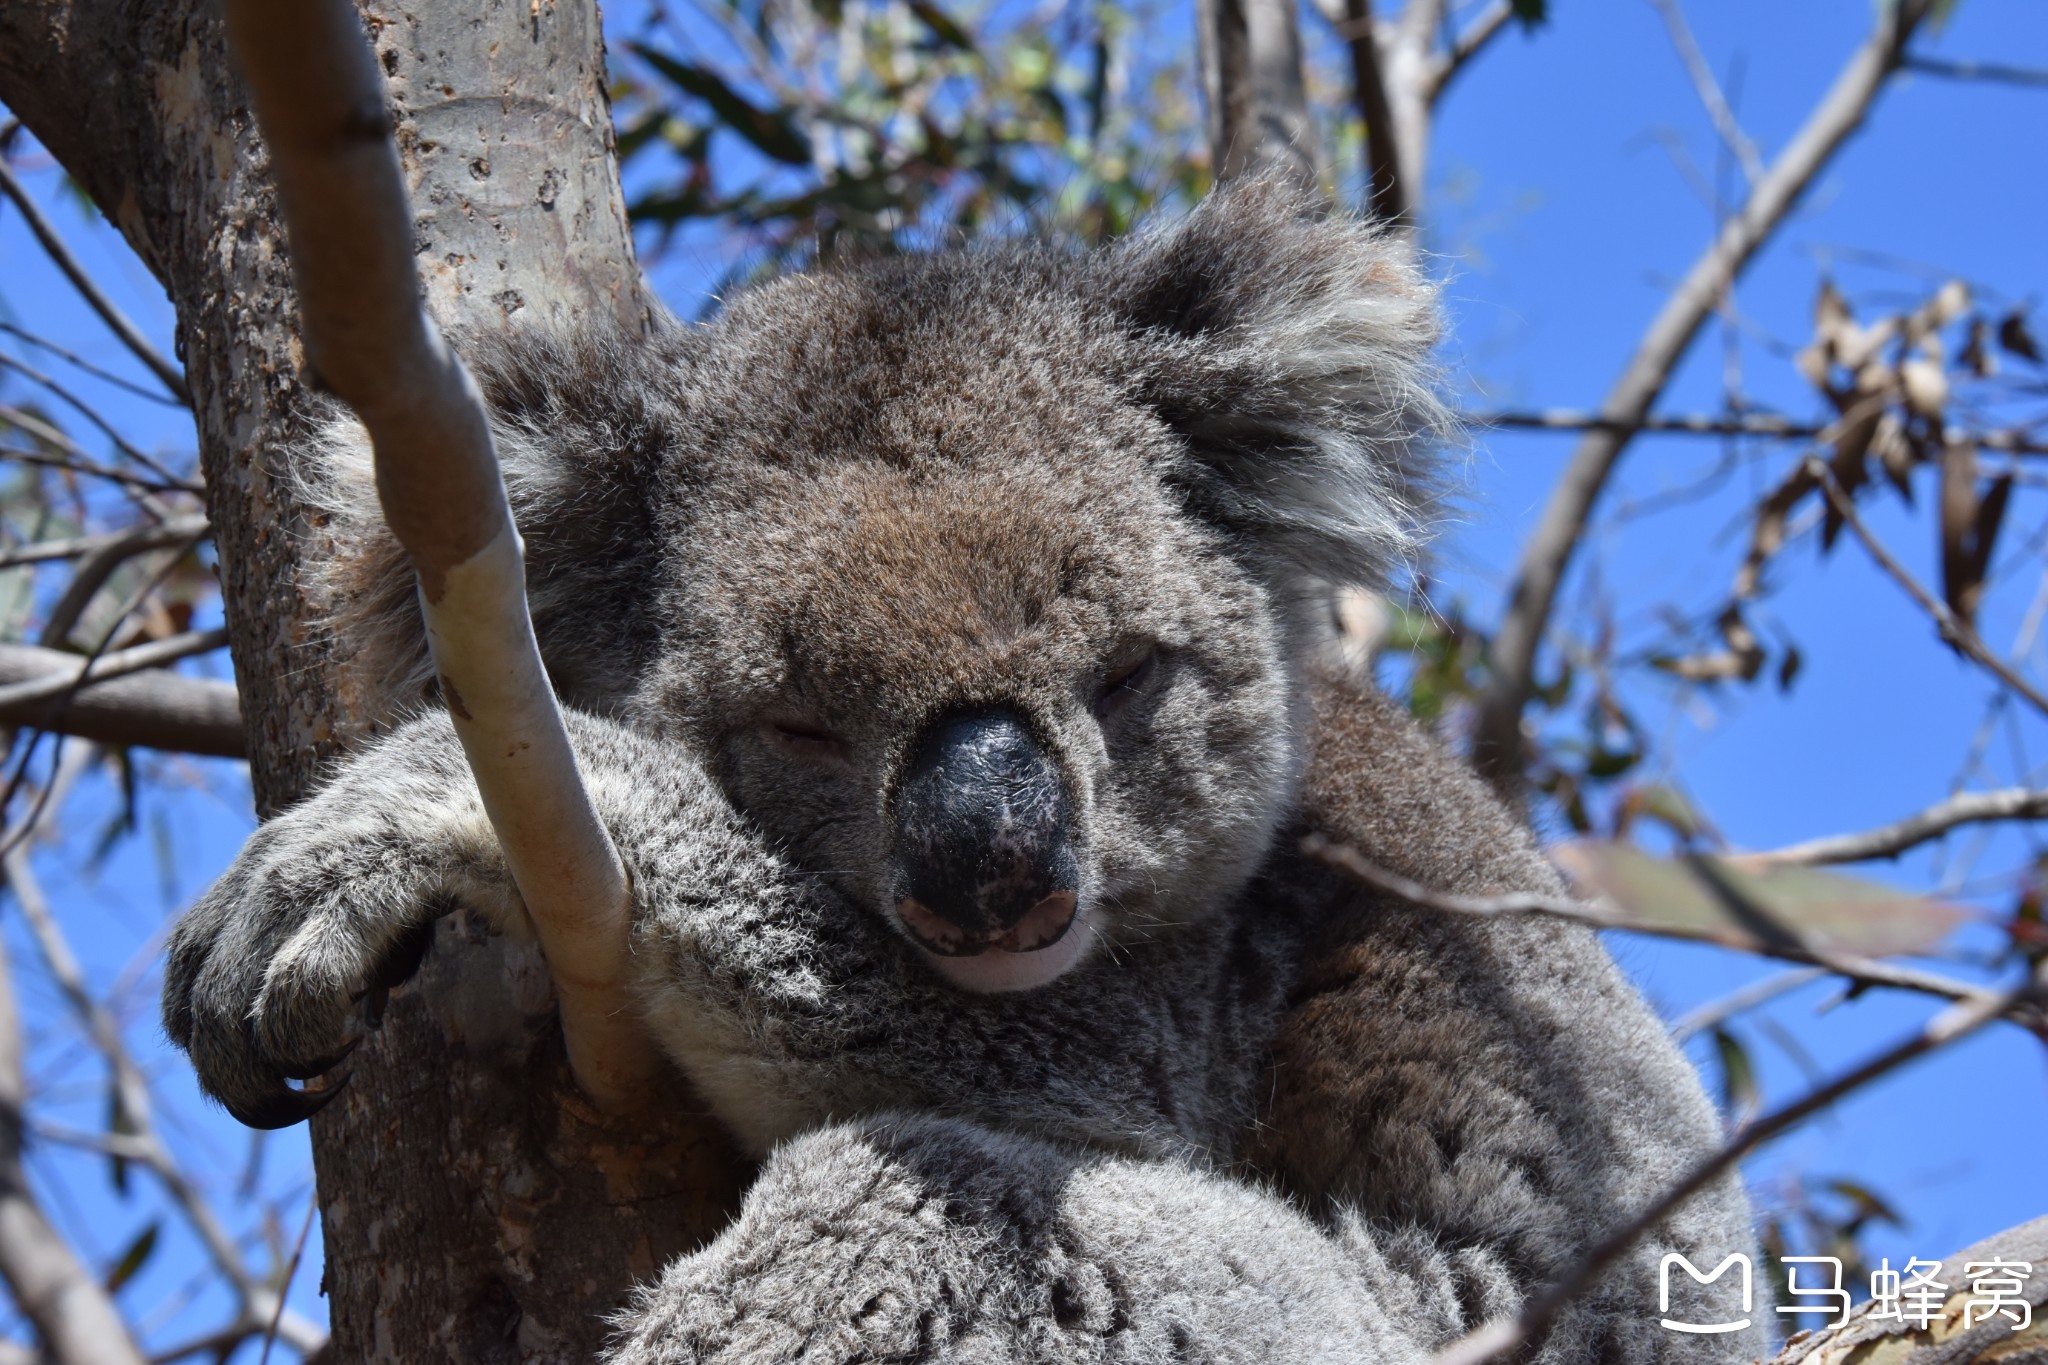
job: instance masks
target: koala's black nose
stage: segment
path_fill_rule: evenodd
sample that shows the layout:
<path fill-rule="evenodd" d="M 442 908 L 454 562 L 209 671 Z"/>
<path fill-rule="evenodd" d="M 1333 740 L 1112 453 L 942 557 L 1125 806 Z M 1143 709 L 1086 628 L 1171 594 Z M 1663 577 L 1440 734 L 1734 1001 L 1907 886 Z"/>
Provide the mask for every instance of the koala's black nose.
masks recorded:
<path fill-rule="evenodd" d="M 1069 839 L 1071 805 L 1059 772 L 1018 715 L 998 709 L 946 717 L 931 726 L 916 748 L 895 800 L 899 858 L 905 883 L 896 908 L 915 937 L 934 952 L 966 956 L 991 948 L 1024 952 L 1048 946 L 1064 935 L 1073 918 L 1080 870 Z"/>

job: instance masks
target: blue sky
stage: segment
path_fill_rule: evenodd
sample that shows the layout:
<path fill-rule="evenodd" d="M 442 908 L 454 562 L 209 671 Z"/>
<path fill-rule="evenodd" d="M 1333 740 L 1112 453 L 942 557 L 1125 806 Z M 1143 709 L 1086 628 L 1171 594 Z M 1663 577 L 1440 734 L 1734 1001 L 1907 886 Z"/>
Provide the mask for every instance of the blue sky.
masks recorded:
<path fill-rule="evenodd" d="M 1507 32 L 1456 86 L 1443 109 L 1432 158 L 1430 231 L 1454 323 L 1445 361 L 1476 406 L 1596 405 L 1666 292 L 1707 240 L 1713 220 L 1659 139 L 1671 139 L 1714 175 L 1715 140 L 1656 14 L 1648 3 L 1554 0 L 1555 20 L 1535 36 Z M 1698 803 L 1737 846 L 1764 847 L 1894 820 L 1949 791 L 1991 689 L 1934 639 L 1925 617 L 1846 542 L 1826 562 L 1796 545 L 1765 615 L 1803 650 L 1805 670 L 1789 696 L 1765 686 L 1710 695 L 1645 680 L 1625 685 Z M 2048 220 L 2047 92 L 1912 76 L 1900 80 L 1750 273 L 1741 289 L 1743 389 L 1754 402 L 1813 417 L 1817 401 L 1770 340 L 1802 345 L 1823 268 L 1859 301 L 1894 305 L 1946 271 L 2000 302 L 2039 298 L 2048 282 L 2040 224 Z M 2048 1125 L 2048 1071 L 2040 1044 L 2005 1028 L 1874 1087 L 1775 1146 L 1747 1169 L 1761 1200 L 1798 1177 L 1859 1179 L 1895 1201 L 1907 1226 L 1873 1231 L 1874 1255 L 1934 1257 L 2048 1208 L 2048 1170 L 2034 1150 Z M 121 987 L 132 1042 L 158 1077 L 169 1135 L 219 1193 L 231 1192 L 250 1164 L 251 1139 L 196 1096 L 155 1030 L 153 948 L 167 918 L 223 866 L 251 825 L 246 783 L 233 764 L 152 758 L 170 781 L 150 788 L 140 827 L 93 876 L 76 870 L 117 798 L 107 783 L 88 783 L 64 818 L 68 839 L 37 862 L 97 988 Z M 1700 44 L 1717 73 L 1740 70 L 1739 117 L 1768 157 L 1784 144 L 1870 23 L 1868 0 L 1715 0 L 1689 9 Z M 1436 598 L 1490 620 L 1519 547 L 1572 444 L 1569 435 L 1478 432 L 1466 461 L 1468 491 L 1440 543 Z M 1718 601 L 1741 549 L 1734 528 L 1758 487 L 1742 473 L 1715 496 L 1654 519 L 1602 526 L 1599 577 L 1567 585 L 1568 602 L 1600 589 L 1636 606 L 1665 598 L 1697 611 Z M 1812 985 L 1742 1024 L 1771 1103 L 1873 1051 L 1930 1016 L 1929 1005 L 1880 993 L 1818 1013 L 1831 987 Z M 108 1260 L 163 1211 L 144 1178 L 123 1198 L 110 1187 L 105 1160 L 42 1143 L 32 1165 L 53 1213 L 91 1254 Z M 137 369 L 46 267 L 14 213 L 0 210 L 0 319 L 22 323 L 125 375 Z M 1674 1015 L 1776 968 L 1719 951 L 1623 938 L 1613 948 L 1660 1009 Z M 141 265 L 30 161 L 25 176 L 101 283 L 168 349 L 171 311 Z M 49 1115 L 86 1129 L 104 1121 L 97 1066 L 74 1047 L 59 1002 L 31 970 L 21 987 Z M 2030 0 L 1966 0 L 1931 51 L 2048 67 L 2048 7 Z M 123 1296 L 136 1312 L 163 1306 L 153 1345 L 173 1341 L 215 1322 L 220 1300 L 176 1301 L 202 1268 L 193 1239 L 166 1217 L 161 1250 Z M 1643 438 L 1634 448 L 1606 508 L 1695 478 L 1718 452 L 1697 438 Z M 309 1168 L 303 1130 L 265 1138 L 257 1184 L 284 1209 L 278 1236 L 289 1246 L 304 1215 Z M 80 381 L 144 445 L 188 456 L 191 432 L 174 413 Z M 1721 402 L 1722 340 L 1711 333 L 1695 349 L 1661 408 L 1709 412 Z M 1923 582 L 1937 575 L 1928 519 L 1883 501 L 1870 517 Z M 2048 746 L 2038 718 L 1998 726 L 1986 781 L 2018 781 Z M 716 267 L 715 251 L 680 250 L 653 273 L 677 313 L 693 314 Z M 2009 643 L 2040 573 L 2036 547 L 1986 611 L 1986 638 Z M 1909 885 L 1938 885 L 1953 865 L 1931 849 L 1877 873 Z M 1991 841 L 1980 871 L 2010 870 L 2031 855 L 2028 836 L 2010 831 Z M 317 1229 L 291 1295 L 298 1310 L 319 1318 Z M 0 930 L 17 965 L 35 957 L 10 906 Z M 2003 907 L 2011 893 L 1992 886 L 1983 904 Z"/>

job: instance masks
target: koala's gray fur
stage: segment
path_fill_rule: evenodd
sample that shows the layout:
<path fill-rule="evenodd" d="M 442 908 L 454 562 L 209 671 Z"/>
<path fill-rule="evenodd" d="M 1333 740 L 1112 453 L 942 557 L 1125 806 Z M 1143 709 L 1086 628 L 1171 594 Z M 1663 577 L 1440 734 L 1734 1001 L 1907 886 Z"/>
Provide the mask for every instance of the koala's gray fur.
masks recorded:
<path fill-rule="evenodd" d="M 1389 868 L 1452 890 L 1555 887 L 1529 836 L 1471 777 L 1372 692 L 1320 667 L 1314 584 L 1375 581 L 1411 549 L 1441 415 L 1428 387 L 1434 301 L 1399 246 L 1254 184 L 1217 193 L 1183 224 L 1090 257 L 1023 245 L 801 274 L 738 297 L 707 327 L 474 346 L 529 551 L 537 623 L 596 802 L 633 874 L 641 1008 L 667 1052 L 764 1168 L 735 1225 L 645 1289 L 621 1322 L 619 1361 L 1412 1361 L 1523 1302 L 1717 1142 L 1716 1121 L 1684 1062 L 1587 930 L 1546 921 L 1449 919 L 1359 893 L 1294 854 L 1299 833 L 1322 828 Z M 257 1121 L 296 1113 L 284 1077 L 317 1073 L 350 1034 L 352 995 L 401 969 L 424 924 L 455 900 L 516 926 L 522 914 L 445 716 L 410 719 L 354 756 L 315 797 L 265 826 L 172 937 L 165 1019 L 212 1094 Z M 932 716 L 997 704 L 1026 717 L 1070 793 L 1082 881 L 1067 968 L 1038 986 L 928 955 L 892 912 L 891 794 Z M 1657 1260 L 1679 1250 L 1704 1267 L 1751 1245 L 1743 1196 L 1726 1180 L 1665 1223 L 1548 1333 L 1532 1360 L 1746 1360 L 1762 1335 L 1680 1336 L 1657 1327 Z M 335 572 L 349 633 L 404 707 L 427 682 L 402 561 L 365 509 L 358 437 L 334 426 L 314 486 L 362 549 Z"/>

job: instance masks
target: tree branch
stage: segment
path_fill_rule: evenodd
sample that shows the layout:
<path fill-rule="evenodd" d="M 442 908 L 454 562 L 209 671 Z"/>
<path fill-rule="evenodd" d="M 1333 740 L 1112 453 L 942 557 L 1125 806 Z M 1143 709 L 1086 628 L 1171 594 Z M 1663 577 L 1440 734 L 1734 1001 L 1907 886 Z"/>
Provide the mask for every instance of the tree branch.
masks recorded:
<path fill-rule="evenodd" d="M 137 745 L 169 751 L 232 758 L 247 757 L 236 685 L 232 683 L 152 670 L 83 686 L 68 700 L 60 696 L 0 707 L 0 724 L 46 729 L 109 745 Z M 68 687 L 77 675 L 78 655 L 29 645 L 0 643 L 0 685 L 54 679 Z"/>
<path fill-rule="evenodd" d="M 2048 69 L 2018 67 L 1999 63 L 1970 60 L 1947 60 L 1911 56 L 1903 64 L 1906 69 L 1915 73 L 1950 79 L 2010 84 L 2036 88 L 2048 87 Z"/>
<path fill-rule="evenodd" d="M 1650 0 L 1663 19 L 1674 47 L 1720 139 L 1735 156 L 1748 183 L 1753 186 L 1762 179 L 1765 169 L 1756 144 L 1744 133 L 1696 42 L 1677 0 Z"/>
<path fill-rule="evenodd" d="M 1212 161 L 1218 183 L 1249 176 L 1286 180 L 1313 196 L 1321 193 L 1314 126 L 1307 106 L 1296 7 L 1288 0 L 1198 0 L 1198 19 Z"/>
<path fill-rule="evenodd" d="M 1843 418 L 1826 423 L 1797 421 L 1777 414 L 1755 413 L 1739 415 L 1707 414 L 1647 415 L 1630 421 L 1583 410 L 1561 409 L 1473 411 L 1459 414 L 1460 422 L 1471 427 L 1571 431 L 1603 431 L 1631 436 L 1640 432 L 1689 434 L 1717 436 L 1741 435 L 1790 440 L 1812 440 L 1841 430 Z M 1973 431 L 1947 426 L 1942 433 L 1944 441 L 1966 443 L 1983 450 L 2022 455 L 2048 455 L 2048 441 L 2027 438 L 2017 429 Z"/>
<path fill-rule="evenodd" d="M 1424 94 L 1425 102 L 1432 107 L 1438 102 L 1453 79 L 1464 70 L 1468 63 L 1504 29 L 1513 15 L 1512 0 L 1496 0 L 1466 27 L 1432 65 L 1428 73 Z"/>
<path fill-rule="evenodd" d="M 116 546 L 131 546 L 133 554 L 163 548 L 182 540 L 207 534 L 208 523 L 202 515 L 144 527 L 86 536 L 37 542 L 0 552 L 0 570 L 56 560 L 85 558 Z"/>
<path fill-rule="evenodd" d="M 34 1327 L 53 1365 L 143 1365 L 143 1359 L 109 1295 L 44 1215 L 29 1188 L 21 1159 L 25 1093 L 19 1022 L 12 989 L 11 968 L 0 947 L 0 1279 L 5 1281 L 15 1305 Z"/>
<path fill-rule="evenodd" d="M 1849 61 L 1812 115 L 1759 181 L 1741 210 L 1731 216 L 1659 313 L 1603 404 L 1600 416 L 1614 427 L 1589 432 L 1574 452 L 1525 549 L 1501 628 L 1492 643 L 1491 678 L 1479 703 L 1474 736 L 1474 762 L 1502 790 L 1518 789 L 1523 755 L 1521 719 L 1539 649 L 1562 578 L 1609 476 L 1725 289 L 1764 244 L 1831 157 L 1864 120 L 1890 75 L 1898 68 L 1907 41 L 1927 15 L 1932 0 L 1903 0 L 1883 7 L 1873 33 Z"/>
<path fill-rule="evenodd" d="M 387 113 L 385 86 L 353 5 L 342 0 L 276 5 L 263 0 L 228 0 L 229 33 L 271 154 L 286 225 L 309 359 L 371 433 L 381 505 L 419 578 L 422 609 L 443 691 L 483 799 L 554 976 L 569 1061 L 580 1087 L 604 1108 L 622 1109 L 647 1096 L 661 1065 L 628 997 L 630 902 L 625 870 L 586 792 L 531 630 L 520 543 L 507 506 L 485 412 L 474 383 L 420 306 L 411 208 Z"/>
<path fill-rule="evenodd" d="M 1993 674 L 1997 679 L 2044 714 L 2048 714 L 2048 698 L 1987 646 L 1974 628 L 1954 615 L 1944 603 L 1932 595 L 1894 558 L 1861 519 L 1852 500 L 1844 492 L 1825 462 L 1809 455 L 1806 467 L 1818 481 L 1832 507 L 1875 561 L 1933 619 L 1943 640 Z"/>
<path fill-rule="evenodd" d="M 1742 855 L 1746 864 L 1825 865 L 1896 857 L 1907 850 L 1940 837 L 1960 825 L 1992 821 L 2048 819 L 2048 791 L 2015 788 L 1996 791 L 1960 793 L 1897 822 L 1867 831 L 1816 839 L 1760 853 Z"/>
<path fill-rule="evenodd" d="M 1521 1346 L 1548 1325 L 1560 1310 L 1597 1282 L 1601 1274 L 1652 1228 L 1729 1171 L 1751 1151 L 1851 1093 L 1917 1059 L 1964 1038 L 1996 1018 L 2048 996 L 2048 964 L 2042 964 L 2030 978 L 2012 990 L 1957 1004 L 1940 1013 L 1920 1032 L 1784 1106 L 1748 1124 L 1720 1150 L 1701 1161 L 1670 1190 L 1589 1250 L 1571 1273 L 1530 1302 L 1516 1318 L 1488 1324 L 1434 1356 L 1431 1365 L 1481 1365 Z"/>
<path fill-rule="evenodd" d="M 0 192 L 13 201 L 40 245 L 84 299 L 131 352 L 187 407 L 192 400 L 181 369 L 163 357 L 111 300 L 107 298 L 72 255 L 33 200 L 0 157 Z"/>
<path fill-rule="evenodd" d="M 1401 172 L 1398 142 L 1370 0 L 1346 0 L 1344 33 L 1350 57 L 1356 106 L 1364 129 L 1363 147 L 1364 167 L 1369 187 L 1368 208 L 1372 215 L 1390 223 L 1403 224 L 1412 221 L 1413 204 L 1409 201 L 1407 181 Z"/>
<path fill-rule="evenodd" d="M 144 1144 L 134 1159 L 151 1172 L 204 1245 L 216 1267 L 236 1293 L 240 1316 L 263 1323 L 278 1312 L 278 1293 L 250 1272 L 233 1237 L 167 1150 L 154 1124 L 153 1105 L 144 1075 L 123 1042 L 118 1021 L 88 990 L 83 970 L 50 909 L 32 869 L 26 844 L 19 841 L 0 858 L 0 867 L 56 985 L 76 1015 L 94 1050 L 106 1061 L 129 1136 Z M 280 1320 L 280 1337 L 303 1353 L 325 1344 L 328 1334 L 302 1316 L 286 1310 Z"/>
<path fill-rule="evenodd" d="M 1825 968 L 1795 968 L 1761 980 L 1697 1007 L 1673 1023 L 1668 1034 L 1673 1042 L 1682 1044 L 1694 1036 L 1729 1019 L 1829 975 Z"/>
<path fill-rule="evenodd" d="M 224 626 L 208 630 L 189 632 L 101 655 L 98 659 L 82 660 L 72 655 L 68 668 L 0 686 L 0 714 L 57 698 L 96 682 L 114 679 L 218 649 L 228 644 Z M 36 650 L 38 654 L 59 652 Z"/>

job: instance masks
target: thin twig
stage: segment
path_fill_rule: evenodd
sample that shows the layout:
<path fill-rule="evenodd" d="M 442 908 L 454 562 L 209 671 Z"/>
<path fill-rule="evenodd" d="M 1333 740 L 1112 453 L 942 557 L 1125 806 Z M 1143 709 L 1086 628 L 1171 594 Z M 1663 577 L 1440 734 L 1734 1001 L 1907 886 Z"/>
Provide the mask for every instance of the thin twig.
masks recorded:
<path fill-rule="evenodd" d="M 1683 1043 L 1700 1032 L 1830 974 L 1825 968 L 1800 968 L 1782 972 L 1746 986 L 1716 1000 L 1707 1002 L 1684 1015 L 1670 1027 L 1669 1036 L 1674 1043 Z"/>
<path fill-rule="evenodd" d="M 1525 548 L 1502 624 L 1492 643 L 1492 675 L 1477 708 L 1473 758 L 1496 784 L 1508 790 L 1518 786 L 1523 755 L 1521 720 L 1537 657 L 1564 573 L 1582 538 L 1592 510 L 1636 428 L 1650 412 L 1702 326 L 1714 312 L 1727 287 L 1769 239 L 1838 148 L 1862 124 L 1903 55 L 1905 44 L 1927 16 L 1932 0 L 1903 0 L 1881 8 L 1875 29 L 1849 61 L 1819 105 L 1759 181 L 1740 210 L 1730 216 L 1662 308 L 1602 405 L 1601 416 L 1617 429 L 1591 431 L 1580 441 Z"/>
<path fill-rule="evenodd" d="M 1907 69 L 1916 73 L 1951 79 L 2011 84 L 2037 88 L 2048 87 L 2048 69 L 2018 67 L 1999 63 L 1968 60 L 1948 60 L 1911 56 L 1904 64 Z"/>
<path fill-rule="evenodd" d="M 48 374 L 13 357 L 0 352 L 0 366 L 11 369 L 50 393 L 82 416 L 105 435 L 123 456 L 142 466 L 161 479 L 175 482 L 180 478 L 128 440 L 118 428 L 82 398 Z"/>
<path fill-rule="evenodd" d="M 1476 410 L 1459 413 L 1460 423 L 1473 428 L 1509 428 L 1582 432 L 1593 431 L 1632 435 L 1640 432 L 1690 434 L 1721 437 L 1733 435 L 1792 440 L 1823 439 L 1841 428 L 1856 410 L 1827 422 L 1798 421 L 1778 414 L 1754 413 L 1740 415 L 1710 414 L 1648 415 L 1631 419 L 1610 417 L 1581 409 L 1558 408 L 1538 410 Z M 2048 455 L 2048 441 L 2029 438 L 2020 428 L 1975 431 L 1952 425 L 1943 429 L 1942 439 L 2007 454 Z"/>
<path fill-rule="evenodd" d="M 141 524 L 111 537 L 108 542 L 80 560 L 64 590 L 49 610 L 39 634 L 39 643 L 55 649 L 65 645 L 103 587 L 119 569 L 137 557 L 159 550 L 171 551 L 158 568 L 156 578 L 167 574 L 206 534 L 205 519 L 187 517 L 161 523 L 162 527 L 178 526 L 179 534 L 166 538 L 157 536 L 153 527 Z"/>
<path fill-rule="evenodd" d="M 2014 788 L 1995 791 L 1959 793 L 1899 821 L 1867 831 L 1821 838 L 1742 857 L 1744 864 L 1792 864 L 1812 866 L 1891 858 L 1967 824 L 1997 821 L 2048 819 L 2048 791 Z"/>
<path fill-rule="evenodd" d="M 73 351 L 9 322 L 0 321 L 0 332 L 13 336 L 29 345 L 59 358 L 79 370 L 113 386 L 157 404 L 182 408 L 187 406 L 182 400 L 124 378 L 88 361 Z"/>
<path fill-rule="evenodd" d="M 1756 145 L 1742 130 L 1713 73 L 1697 44 L 1677 0 L 1649 0 L 1661 16 L 1677 53 L 1721 140 L 1735 156 L 1748 183 L 1753 186 L 1764 177 L 1765 168 Z"/>
<path fill-rule="evenodd" d="M 0 191 L 13 201 L 40 245 L 89 305 L 138 359 L 187 407 L 192 399 L 182 371 L 159 353 L 125 315 L 108 299 L 69 251 L 36 204 L 0 157 Z"/>
<path fill-rule="evenodd" d="M 1846 495 L 1825 462 L 1808 456 L 1807 466 L 1819 483 L 1830 504 L 1877 564 L 1929 614 L 1942 638 L 2043 713 L 2048 715 L 2048 698 L 1987 645 L 1972 626 L 1958 618 L 1945 604 L 1931 594 L 1894 558 L 1861 519 L 1852 500 Z"/>
<path fill-rule="evenodd" d="M 299 1267 L 318 1205 L 317 1189 L 308 1195 L 307 1209 L 278 1289 L 277 1303 L 264 1332 L 262 1348 L 257 1365 L 266 1365 L 278 1336 L 279 1326 L 285 1307 L 285 1299 Z"/>
<path fill-rule="evenodd" d="M 0 948 L 0 1273 L 18 1310 L 34 1328 L 52 1365 L 140 1365 L 143 1359 L 108 1292 L 49 1221 L 31 1191 L 21 1162 L 26 1090 L 19 1019 L 12 990 L 12 967 Z"/>
<path fill-rule="evenodd" d="M 153 1118 L 153 1105 L 143 1072 L 128 1051 L 115 1016 L 90 993 L 82 968 L 35 878 L 25 844 L 19 841 L 0 858 L 0 867 L 56 985 L 78 1017 L 92 1045 L 107 1063 L 129 1136 L 144 1145 L 133 1159 L 150 1171 L 205 1246 L 216 1267 L 236 1291 L 244 1315 L 260 1322 L 277 1310 L 276 1293 L 250 1273 L 232 1236 L 162 1143 Z M 309 1352 L 325 1342 L 327 1334 L 302 1316 L 287 1312 L 281 1321 L 280 1336 L 296 1349 Z"/>
<path fill-rule="evenodd" d="M 194 482 L 182 480 L 163 480 L 131 473 L 117 467 L 106 465 L 83 456 L 54 454 L 17 447 L 0 447 L 0 460 L 54 468 L 119 484 L 131 489 L 154 493 L 172 493 L 201 494 L 204 488 Z M 0 419 L 16 425 L 16 411 L 0 410 Z"/>
<path fill-rule="evenodd" d="M 1988 1023 L 2048 995 L 2048 963 L 2013 990 L 1959 1003 L 1942 1012 L 1918 1033 L 1786 1105 L 1748 1124 L 1718 1151 L 1703 1160 L 1666 1193 L 1586 1252 L 1572 1272 L 1530 1302 L 1517 1317 L 1487 1324 L 1433 1357 L 1432 1365 L 1481 1365 L 1516 1349 L 1548 1325 L 1563 1308 L 1589 1288 L 1646 1233 L 1698 1193 L 1734 1168 L 1751 1151 L 1849 1094 L 1915 1060 L 1967 1036 Z"/>
<path fill-rule="evenodd" d="M 203 514 L 93 535 L 37 542 L 0 552 L 0 570 L 56 560 L 83 558 L 117 547 L 124 547 L 133 555 L 163 548 L 185 540 L 203 538 L 211 529 Z"/>

